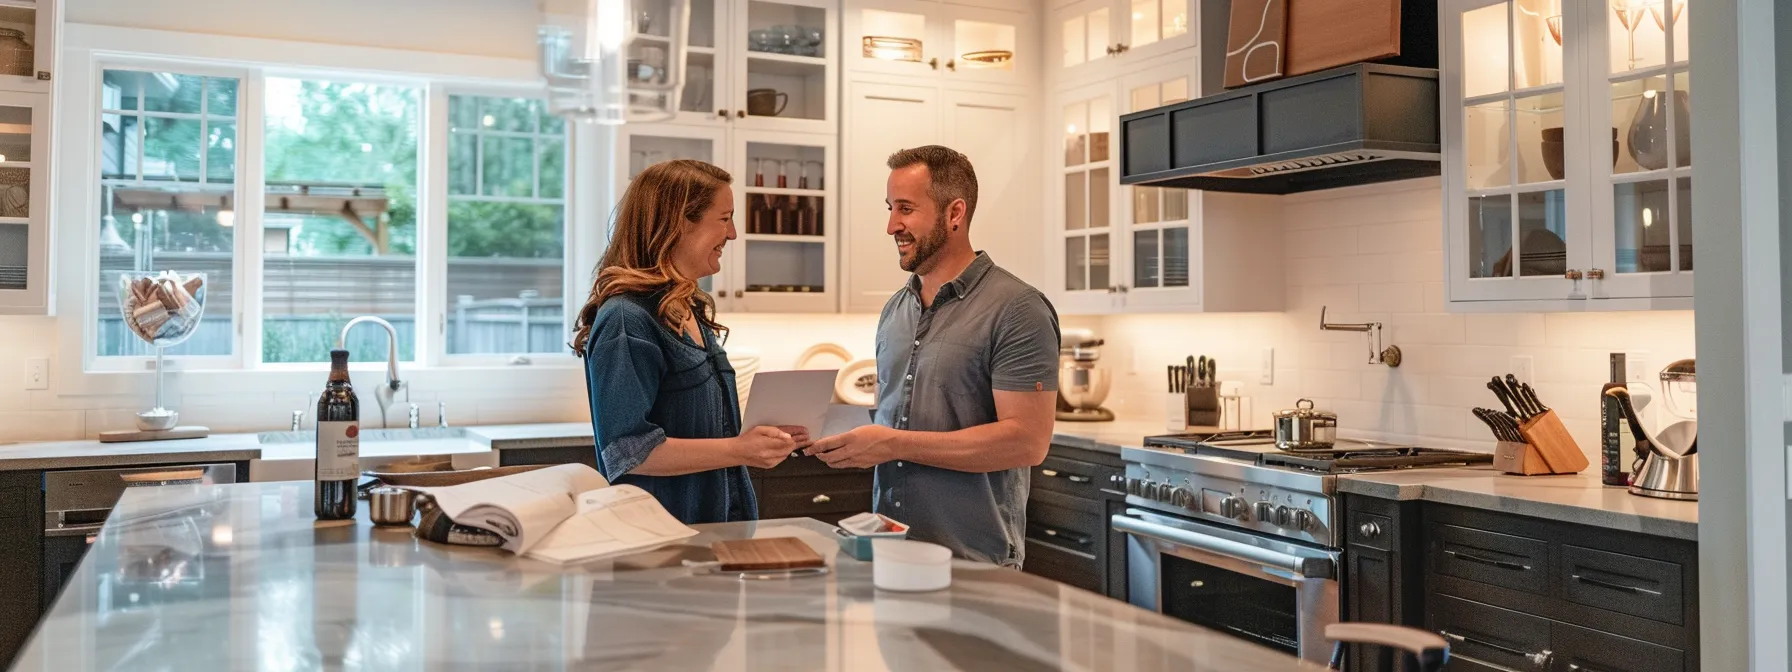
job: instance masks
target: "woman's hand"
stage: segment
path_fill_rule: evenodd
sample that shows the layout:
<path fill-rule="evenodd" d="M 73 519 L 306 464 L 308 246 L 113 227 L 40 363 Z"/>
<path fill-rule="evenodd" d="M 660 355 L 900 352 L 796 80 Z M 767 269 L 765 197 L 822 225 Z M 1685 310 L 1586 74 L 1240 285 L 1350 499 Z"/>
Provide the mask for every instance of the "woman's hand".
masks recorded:
<path fill-rule="evenodd" d="M 772 426 L 757 426 L 748 430 L 733 440 L 734 452 L 740 463 L 749 467 L 768 469 L 775 467 L 791 455 L 798 445 L 791 435 L 782 429 Z"/>
<path fill-rule="evenodd" d="M 801 449 L 806 448 L 812 444 L 813 440 L 807 428 L 803 426 L 778 426 L 779 429 L 790 435 L 795 444 L 795 449 Z"/>

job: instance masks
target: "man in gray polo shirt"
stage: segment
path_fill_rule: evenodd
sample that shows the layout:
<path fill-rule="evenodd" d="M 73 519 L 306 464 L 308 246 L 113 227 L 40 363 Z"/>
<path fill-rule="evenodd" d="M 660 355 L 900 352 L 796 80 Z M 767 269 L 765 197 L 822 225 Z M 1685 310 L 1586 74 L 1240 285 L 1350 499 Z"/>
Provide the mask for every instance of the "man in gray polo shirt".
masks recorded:
<path fill-rule="evenodd" d="M 875 467 L 874 510 L 912 526 L 909 538 L 941 544 L 962 558 L 1018 567 L 1023 560 L 1029 468 L 1042 462 L 1048 451 L 1054 420 L 1059 323 L 1053 307 L 1040 292 L 996 265 L 986 254 L 974 251 L 969 235 L 977 200 L 976 176 L 966 156 L 945 147 L 930 146 L 900 151 L 889 158 L 887 233 L 895 240 L 901 268 L 914 274 L 883 308 L 876 337 L 878 393 L 876 423 L 818 441 L 807 450 L 835 468 Z"/>

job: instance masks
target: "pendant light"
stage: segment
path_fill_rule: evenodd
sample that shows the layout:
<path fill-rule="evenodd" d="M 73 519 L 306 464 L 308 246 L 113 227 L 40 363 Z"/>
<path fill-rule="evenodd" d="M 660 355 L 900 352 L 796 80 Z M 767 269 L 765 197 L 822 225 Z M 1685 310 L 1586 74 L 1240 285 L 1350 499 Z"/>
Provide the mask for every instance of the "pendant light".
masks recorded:
<path fill-rule="evenodd" d="M 549 110 L 558 116 L 577 121 L 607 125 L 671 119 L 676 116 L 683 87 L 691 0 L 672 0 L 662 5 L 650 4 L 649 0 L 541 0 L 543 23 L 538 32 L 541 66 L 549 90 Z M 667 7 L 668 11 L 663 21 L 664 35 L 653 34 L 654 24 L 661 21 L 649 8 Z"/>

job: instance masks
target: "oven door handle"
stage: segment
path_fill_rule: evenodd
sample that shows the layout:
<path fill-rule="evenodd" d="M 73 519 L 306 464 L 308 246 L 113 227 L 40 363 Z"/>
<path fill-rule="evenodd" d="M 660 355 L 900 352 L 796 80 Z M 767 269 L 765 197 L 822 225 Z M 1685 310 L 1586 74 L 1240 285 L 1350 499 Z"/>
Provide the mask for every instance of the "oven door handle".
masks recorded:
<path fill-rule="evenodd" d="M 1114 515 L 1110 523 L 1116 531 L 1191 548 L 1243 562 L 1253 563 L 1289 572 L 1301 578 L 1335 579 L 1334 564 L 1329 559 L 1301 557 L 1230 540 L 1189 532 L 1123 515 Z"/>

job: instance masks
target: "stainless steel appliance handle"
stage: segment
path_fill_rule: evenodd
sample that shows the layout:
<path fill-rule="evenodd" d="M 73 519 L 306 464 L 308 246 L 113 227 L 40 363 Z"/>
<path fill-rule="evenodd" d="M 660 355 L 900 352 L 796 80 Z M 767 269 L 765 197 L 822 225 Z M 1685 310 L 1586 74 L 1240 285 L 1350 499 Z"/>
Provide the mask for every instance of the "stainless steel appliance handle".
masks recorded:
<path fill-rule="evenodd" d="M 1117 531 L 1196 549 L 1231 559 L 1258 564 L 1290 572 L 1305 578 L 1334 578 L 1335 568 L 1330 560 L 1318 558 L 1304 558 L 1229 540 L 1185 531 L 1123 515 L 1117 515 L 1111 518 L 1111 526 Z"/>
<path fill-rule="evenodd" d="M 86 536 L 94 534 L 100 531 L 104 523 L 98 523 L 57 528 L 48 528 L 44 530 L 44 537 L 63 537 Z"/>

